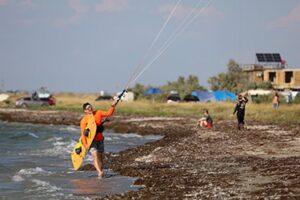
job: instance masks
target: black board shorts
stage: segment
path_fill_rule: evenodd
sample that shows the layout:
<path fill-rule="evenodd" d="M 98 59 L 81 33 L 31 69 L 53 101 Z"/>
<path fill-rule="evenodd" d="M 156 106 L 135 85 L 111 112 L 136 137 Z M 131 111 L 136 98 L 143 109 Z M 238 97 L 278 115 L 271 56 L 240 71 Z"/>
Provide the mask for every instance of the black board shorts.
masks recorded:
<path fill-rule="evenodd" d="M 96 150 L 98 153 L 104 153 L 104 140 L 98 141 L 96 141 L 94 140 L 91 145 L 90 147 L 90 151 L 92 152 Z"/>

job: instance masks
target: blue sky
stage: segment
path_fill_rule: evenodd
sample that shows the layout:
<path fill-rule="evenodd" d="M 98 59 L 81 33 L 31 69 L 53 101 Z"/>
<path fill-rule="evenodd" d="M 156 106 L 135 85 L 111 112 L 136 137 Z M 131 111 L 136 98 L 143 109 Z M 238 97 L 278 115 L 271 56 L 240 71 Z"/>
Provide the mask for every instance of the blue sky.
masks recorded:
<path fill-rule="evenodd" d="M 233 59 L 240 63 L 255 63 L 255 53 L 279 53 L 287 62 L 289 67 L 300 68 L 300 0 L 251 0 L 246 1 L 236 0 L 130 0 L 0 0 L 0 89 L 13 90 L 33 90 L 43 86 L 47 87 L 51 92 L 96 92 L 103 90 L 110 92 L 115 92 L 123 89 L 138 66 L 140 71 L 146 66 L 146 71 L 138 78 L 136 82 L 147 85 L 159 86 L 175 80 L 180 76 L 194 75 L 198 77 L 201 85 L 208 87 L 207 82 L 208 78 L 226 70 L 229 59 Z M 152 64 L 148 65 L 159 53 L 161 48 L 176 31 L 193 9 L 199 12 L 198 16 L 176 36 L 172 42 Z M 166 26 L 162 28 L 178 1 L 177 7 Z M 153 41 L 157 41 L 148 55 L 147 53 Z M 200 2 L 200 7 L 195 7 Z"/>

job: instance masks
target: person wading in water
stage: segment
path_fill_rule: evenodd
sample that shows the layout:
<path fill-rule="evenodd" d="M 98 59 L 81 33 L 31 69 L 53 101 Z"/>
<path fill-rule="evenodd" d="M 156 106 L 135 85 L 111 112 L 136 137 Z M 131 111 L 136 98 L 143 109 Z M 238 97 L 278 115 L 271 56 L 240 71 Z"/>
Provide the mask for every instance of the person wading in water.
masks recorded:
<path fill-rule="evenodd" d="M 84 104 L 83 103 L 83 107 L 84 115 L 80 122 L 81 135 L 87 136 L 89 131 L 86 129 L 88 121 L 89 115 L 94 115 L 95 120 L 97 127 L 97 129 L 96 134 L 92 143 L 89 149 L 91 153 L 93 158 L 93 162 L 96 169 L 99 177 L 103 177 L 104 176 L 103 167 L 104 145 L 104 138 L 103 134 L 104 128 L 103 123 L 107 117 L 112 116 L 115 110 L 115 106 L 116 106 L 118 102 L 116 99 L 111 105 L 111 107 L 106 111 L 98 110 L 94 111 L 92 105 L 88 102 Z M 82 136 L 83 140 L 83 144 L 87 150 L 86 138 Z"/>

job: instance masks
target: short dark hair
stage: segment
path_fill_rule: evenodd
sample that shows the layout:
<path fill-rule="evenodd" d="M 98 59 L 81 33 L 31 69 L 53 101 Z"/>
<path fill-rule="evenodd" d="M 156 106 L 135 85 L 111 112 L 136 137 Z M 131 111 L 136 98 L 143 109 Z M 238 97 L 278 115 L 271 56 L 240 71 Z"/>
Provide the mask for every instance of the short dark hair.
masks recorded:
<path fill-rule="evenodd" d="M 87 106 L 91 106 L 91 104 L 87 102 L 85 103 L 84 103 L 82 107 L 84 111 L 87 107 Z"/>

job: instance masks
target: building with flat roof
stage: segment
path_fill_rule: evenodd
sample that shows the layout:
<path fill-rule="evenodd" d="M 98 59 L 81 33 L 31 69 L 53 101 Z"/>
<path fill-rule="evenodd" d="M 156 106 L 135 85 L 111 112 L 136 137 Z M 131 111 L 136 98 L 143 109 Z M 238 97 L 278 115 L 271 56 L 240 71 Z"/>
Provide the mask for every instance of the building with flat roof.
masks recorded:
<path fill-rule="evenodd" d="M 260 83 L 269 81 L 273 84 L 273 88 L 277 90 L 285 90 L 300 91 L 300 68 L 288 68 L 286 62 L 282 60 L 280 54 L 277 53 L 275 54 L 266 53 L 268 54 L 256 53 L 256 59 L 257 59 L 255 64 L 242 64 L 240 65 L 245 73 L 246 73 L 249 81 L 250 82 Z"/>

